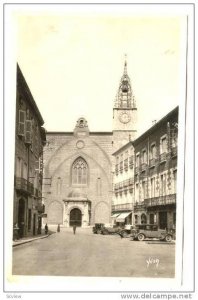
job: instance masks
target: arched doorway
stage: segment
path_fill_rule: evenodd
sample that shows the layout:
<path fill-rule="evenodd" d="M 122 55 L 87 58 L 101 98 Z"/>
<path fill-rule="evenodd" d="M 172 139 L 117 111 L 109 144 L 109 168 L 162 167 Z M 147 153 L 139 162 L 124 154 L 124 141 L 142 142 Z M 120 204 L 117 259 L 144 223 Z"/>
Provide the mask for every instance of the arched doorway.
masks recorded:
<path fill-rule="evenodd" d="M 82 214 L 80 209 L 76 208 L 75 208 L 71 210 L 70 213 L 70 226 L 76 225 L 76 226 L 80 227 L 82 224 Z"/>
<path fill-rule="evenodd" d="M 147 216 L 143 213 L 141 216 L 141 224 L 146 224 L 147 222 Z"/>
<path fill-rule="evenodd" d="M 18 220 L 19 232 L 19 236 L 20 238 L 24 236 L 25 222 L 25 203 L 24 199 L 20 198 L 22 199 L 19 199 L 18 214 Z"/>

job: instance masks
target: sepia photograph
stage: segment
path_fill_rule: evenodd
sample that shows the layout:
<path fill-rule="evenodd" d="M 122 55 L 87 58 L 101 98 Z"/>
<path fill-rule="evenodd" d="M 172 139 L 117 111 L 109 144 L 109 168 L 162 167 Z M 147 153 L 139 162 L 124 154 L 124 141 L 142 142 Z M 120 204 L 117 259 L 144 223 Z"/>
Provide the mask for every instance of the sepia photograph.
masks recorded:
<path fill-rule="evenodd" d="M 5 207 L 6 247 L 5 285 L 8 291 L 23 292 L 46 291 L 164 291 L 193 290 L 193 268 L 186 286 L 185 258 L 184 253 L 185 246 L 184 231 L 186 219 L 183 215 L 192 213 L 193 197 L 189 201 L 188 209 L 184 212 L 186 197 L 185 183 L 186 133 L 186 116 L 193 106 L 192 88 L 188 93 L 189 82 L 188 69 L 192 62 L 188 57 L 191 47 L 189 31 L 192 36 L 193 6 L 157 4 L 152 5 L 118 4 L 52 4 L 32 4 L 4 5 L 5 45 L 5 99 L 9 99 L 5 106 L 6 117 L 5 130 L 9 134 L 9 161 L 5 168 L 5 180 L 9 191 L 5 193 L 4 203 Z M 193 264 L 193 246 L 189 264 L 191 269 Z M 189 238 L 192 246 L 193 229 Z M 6 108 L 9 104 L 9 117 Z"/>

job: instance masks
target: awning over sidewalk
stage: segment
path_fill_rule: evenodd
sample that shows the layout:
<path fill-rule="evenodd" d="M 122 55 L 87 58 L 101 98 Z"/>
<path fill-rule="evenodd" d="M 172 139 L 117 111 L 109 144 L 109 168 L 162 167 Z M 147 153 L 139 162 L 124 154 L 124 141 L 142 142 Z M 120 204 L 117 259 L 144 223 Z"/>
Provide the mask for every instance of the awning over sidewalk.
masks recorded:
<path fill-rule="evenodd" d="M 125 212 L 127 213 L 122 213 L 118 216 L 120 217 L 117 217 L 116 222 L 124 223 L 125 222 L 125 218 L 129 216 L 131 213 L 132 212 Z"/>
<path fill-rule="evenodd" d="M 116 213 L 112 215 L 111 218 L 117 218 L 120 214 L 121 213 Z"/>

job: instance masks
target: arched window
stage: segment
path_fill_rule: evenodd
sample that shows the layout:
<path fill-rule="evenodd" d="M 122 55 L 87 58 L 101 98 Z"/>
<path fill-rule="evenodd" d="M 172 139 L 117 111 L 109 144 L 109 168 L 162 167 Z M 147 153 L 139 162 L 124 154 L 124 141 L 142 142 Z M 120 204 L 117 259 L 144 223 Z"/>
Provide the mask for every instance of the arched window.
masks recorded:
<path fill-rule="evenodd" d="M 87 185 L 88 177 L 88 168 L 87 164 L 84 159 L 80 158 L 79 158 L 75 160 L 72 166 L 72 184 L 83 185 Z"/>

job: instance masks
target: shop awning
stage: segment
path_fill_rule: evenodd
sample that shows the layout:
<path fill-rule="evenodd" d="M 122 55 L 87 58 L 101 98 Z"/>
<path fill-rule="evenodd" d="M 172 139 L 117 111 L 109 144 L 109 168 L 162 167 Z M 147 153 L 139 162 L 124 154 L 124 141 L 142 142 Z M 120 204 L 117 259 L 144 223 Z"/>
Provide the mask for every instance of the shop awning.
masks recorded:
<path fill-rule="evenodd" d="M 117 218 L 120 214 L 121 213 L 116 213 L 112 215 L 111 218 Z"/>
<path fill-rule="evenodd" d="M 116 222 L 120 222 L 121 223 L 125 222 L 125 218 L 129 216 L 131 213 L 132 212 L 125 212 L 127 213 L 122 213 L 117 217 Z"/>

